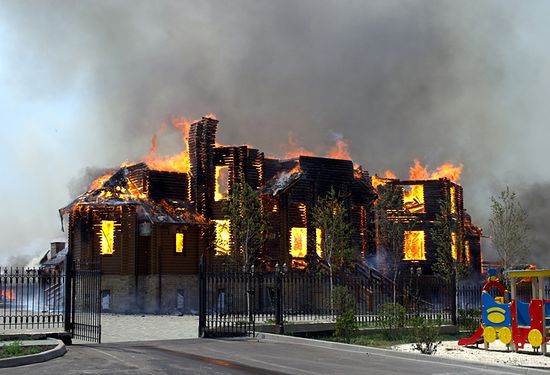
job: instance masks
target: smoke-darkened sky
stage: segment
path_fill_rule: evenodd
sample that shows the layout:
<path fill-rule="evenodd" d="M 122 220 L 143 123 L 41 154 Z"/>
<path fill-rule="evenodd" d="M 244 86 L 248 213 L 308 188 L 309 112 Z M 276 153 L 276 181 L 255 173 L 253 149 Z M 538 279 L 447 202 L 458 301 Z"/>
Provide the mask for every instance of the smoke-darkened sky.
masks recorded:
<path fill-rule="evenodd" d="M 414 157 L 433 167 L 447 161 L 464 164 L 463 178 L 466 206 L 478 224 L 486 226 L 491 197 L 508 185 L 517 191 L 550 190 L 549 147 L 550 48 L 548 43 L 550 2 L 533 0 L 520 4 L 496 0 L 336 1 L 309 0 L 281 1 L 48 1 L 0 0 L 0 106 L 2 179 L 0 185 L 3 213 L 0 218 L 0 261 L 14 255 L 32 255 L 46 250 L 51 239 L 63 238 L 57 213 L 78 191 L 80 178 L 94 169 L 115 166 L 126 160 L 137 160 L 147 152 L 151 135 L 174 116 L 196 118 L 213 111 L 221 121 L 218 138 L 221 143 L 250 143 L 270 154 L 280 154 L 290 131 L 303 147 L 321 151 L 331 147 L 335 132 L 348 140 L 351 156 L 372 173 L 392 169 L 404 178 Z M 168 131 L 160 141 L 165 153 L 175 152 L 178 136 Z M 540 240 L 534 251 L 547 251 Z M 532 210 L 546 220 L 545 210 Z"/>

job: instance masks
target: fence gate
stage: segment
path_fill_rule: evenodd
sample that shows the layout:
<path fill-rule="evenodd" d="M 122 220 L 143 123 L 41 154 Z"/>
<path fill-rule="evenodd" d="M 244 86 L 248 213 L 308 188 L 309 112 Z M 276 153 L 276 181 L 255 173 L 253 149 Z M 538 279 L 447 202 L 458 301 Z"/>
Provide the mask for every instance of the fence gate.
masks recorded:
<path fill-rule="evenodd" d="M 228 269 L 208 269 L 202 257 L 200 266 L 199 279 L 199 337 L 255 336 L 255 292 L 256 278 L 254 273 L 249 273 Z"/>
<path fill-rule="evenodd" d="M 66 312 L 70 315 L 70 331 L 72 337 L 80 340 L 101 343 L 101 270 L 99 262 L 84 262 L 80 261 L 73 263 L 73 267 L 71 281 L 71 290 L 70 303 L 71 309 Z"/>

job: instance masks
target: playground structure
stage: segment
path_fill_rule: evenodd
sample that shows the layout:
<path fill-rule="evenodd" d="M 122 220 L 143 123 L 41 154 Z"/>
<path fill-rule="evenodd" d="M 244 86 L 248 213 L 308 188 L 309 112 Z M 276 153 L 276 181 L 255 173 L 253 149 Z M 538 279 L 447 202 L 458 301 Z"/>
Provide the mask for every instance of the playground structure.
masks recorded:
<path fill-rule="evenodd" d="M 490 344 L 498 339 L 516 352 L 528 343 L 536 350 L 540 349 L 542 354 L 547 354 L 547 343 L 550 339 L 550 333 L 547 329 L 550 324 L 550 300 L 545 299 L 545 281 L 550 278 L 550 270 L 515 270 L 507 272 L 511 286 L 510 291 L 507 290 L 497 277 L 497 270 L 490 269 L 487 281 L 482 290 L 481 303 L 481 325 L 473 335 L 459 340 L 458 345 L 471 345 L 483 343 L 488 350 Z M 531 297 L 529 301 L 523 301 L 518 297 L 517 288 L 518 283 L 531 283 Z M 501 295 L 494 297 L 488 292 L 495 288 Z"/>

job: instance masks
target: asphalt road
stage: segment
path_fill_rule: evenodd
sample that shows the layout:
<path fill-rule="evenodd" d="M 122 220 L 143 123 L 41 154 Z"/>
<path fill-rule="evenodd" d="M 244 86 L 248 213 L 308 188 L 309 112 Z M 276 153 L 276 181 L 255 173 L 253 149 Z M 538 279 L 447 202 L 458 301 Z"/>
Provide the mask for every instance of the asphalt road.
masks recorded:
<path fill-rule="evenodd" d="M 283 374 L 310 375 L 335 374 L 339 375 L 372 374 L 405 374 L 409 375 L 442 374 L 546 374 L 550 372 L 524 368 L 486 367 L 468 363 L 437 359 L 433 357 L 339 344 L 324 343 L 312 340 L 289 338 L 279 338 L 268 335 L 261 340 L 220 340 L 198 339 L 120 343 L 97 345 L 74 345 L 69 347 L 66 356 L 44 363 L 0 370 L 1 374 L 65 374 L 176 374 L 279 375 Z"/>

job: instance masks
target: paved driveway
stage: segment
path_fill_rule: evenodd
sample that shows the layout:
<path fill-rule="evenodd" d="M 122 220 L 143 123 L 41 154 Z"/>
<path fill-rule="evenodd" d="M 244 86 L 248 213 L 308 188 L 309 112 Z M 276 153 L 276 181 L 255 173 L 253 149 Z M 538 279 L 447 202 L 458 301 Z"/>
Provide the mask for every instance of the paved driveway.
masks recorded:
<path fill-rule="evenodd" d="M 437 359 L 416 354 L 400 353 L 385 350 L 287 337 L 275 337 L 267 335 L 262 339 L 218 340 L 198 339 L 120 343 L 97 345 L 76 345 L 71 347 L 65 356 L 46 363 L 2 370 L 2 374 L 26 375 L 35 374 L 175 374 L 263 374 L 267 375 L 288 374 L 318 375 L 327 374 L 350 375 L 405 374 L 409 375 L 440 374 L 548 374 L 548 372 L 522 368 L 486 367 L 480 365 Z"/>

